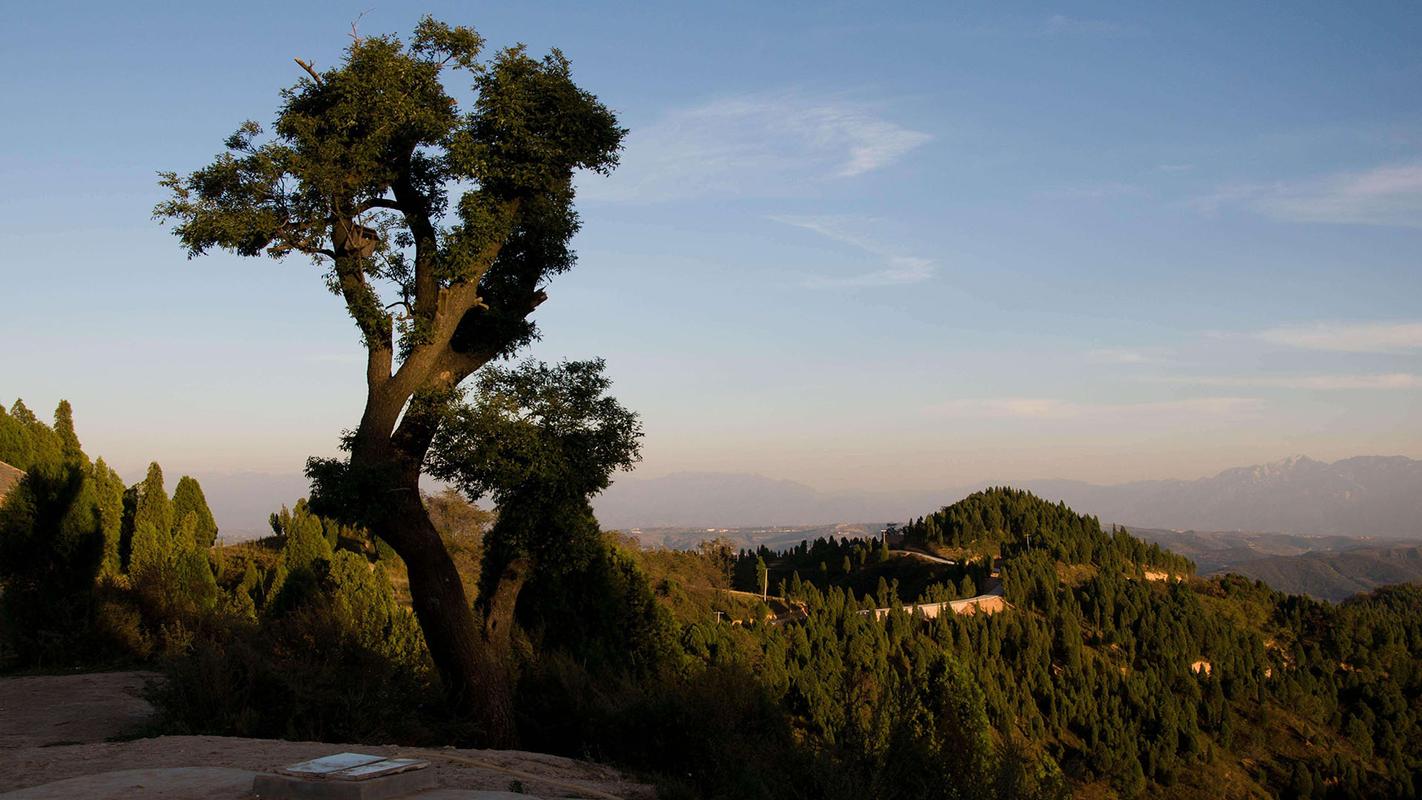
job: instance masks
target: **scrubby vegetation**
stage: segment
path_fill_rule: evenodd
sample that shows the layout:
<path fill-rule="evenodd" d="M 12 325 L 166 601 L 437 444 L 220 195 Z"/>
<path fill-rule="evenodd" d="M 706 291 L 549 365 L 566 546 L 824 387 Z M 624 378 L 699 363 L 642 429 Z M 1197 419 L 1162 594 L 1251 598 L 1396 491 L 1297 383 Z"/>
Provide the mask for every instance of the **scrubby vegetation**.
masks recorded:
<path fill-rule="evenodd" d="M 1187 562 L 1026 493 L 999 488 L 977 494 L 909 526 L 910 541 L 937 518 L 945 546 L 973 556 L 948 565 L 863 539 L 807 542 L 783 552 L 737 552 L 715 541 L 695 551 L 640 550 L 630 539 L 594 531 L 565 559 L 555 539 L 538 543 L 539 570 L 518 596 L 510 645 L 514 721 L 520 746 L 607 761 L 649 774 L 669 797 L 848 797 L 1269 796 L 1325 798 L 1416 797 L 1422 762 L 1409 744 L 1422 734 L 1422 588 L 1391 587 L 1335 605 L 1283 595 L 1237 577 L 1193 579 Z M 7 455 L 30 469 L 0 511 L 5 656 L 11 669 L 146 661 L 167 672 L 153 692 L 169 731 L 355 741 L 478 744 L 484 728 L 446 703 L 417 623 L 399 592 L 405 565 L 373 536 L 318 516 L 302 501 L 273 515 L 271 538 L 232 546 L 204 546 L 200 487 L 187 478 L 184 502 L 166 497 L 157 467 L 129 490 L 83 455 L 66 405 L 51 428 L 17 406 L 0 419 Z M 426 500 L 473 587 L 492 558 L 526 557 L 525 539 L 500 542 L 498 518 L 447 492 Z M 924 619 L 901 606 L 999 589 L 1010 605 L 1005 612 Z M 866 609 L 894 607 L 882 621 Z"/>

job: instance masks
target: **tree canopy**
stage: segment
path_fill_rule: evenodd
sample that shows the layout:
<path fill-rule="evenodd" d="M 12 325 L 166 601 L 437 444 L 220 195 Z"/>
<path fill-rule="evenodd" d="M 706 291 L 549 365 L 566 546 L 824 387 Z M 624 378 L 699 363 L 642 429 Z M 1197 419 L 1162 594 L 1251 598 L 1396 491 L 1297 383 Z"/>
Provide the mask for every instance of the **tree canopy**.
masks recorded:
<path fill-rule="evenodd" d="M 349 458 L 308 461 L 315 512 L 369 529 L 396 550 L 407 564 L 414 607 L 453 703 L 484 718 L 492 742 L 512 735 L 511 711 L 486 656 L 456 566 L 422 502 L 419 480 L 432 441 L 460 399 L 459 384 L 495 358 L 511 355 L 537 334 L 529 315 L 546 299 L 546 282 L 575 263 L 570 243 L 580 224 L 573 206 L 575 170 L 606 173 L 616 165 L 624 132 L 609 109 L 572 80 L 569 60 L 557 49 L 538 59 L 518 45 L 487 54 L 478 32 L 424 17 L 407 43 L 392 35 L 354 37 L 339 65 L 323 71 L 298 60 L 308 75 L 282 93 L 283 103 L 270 132 L 252 120 L 242 124 L 211 163 L 186 175 L 164 172 L 160 181 L 170 196 L 154 209 L 193 257 L 217 248 L 248 256 L 307 255 L 323 266 L 328 287 L 341 296 L 366 348 L 366 405 L 359 424 L 344 442 Z"/>

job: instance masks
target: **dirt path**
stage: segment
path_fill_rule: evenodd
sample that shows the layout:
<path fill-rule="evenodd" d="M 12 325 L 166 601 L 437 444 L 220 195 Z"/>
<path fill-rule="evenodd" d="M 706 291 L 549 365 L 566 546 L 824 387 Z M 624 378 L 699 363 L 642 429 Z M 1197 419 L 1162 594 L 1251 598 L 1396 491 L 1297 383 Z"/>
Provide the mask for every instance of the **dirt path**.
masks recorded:
<path fill-rule="evenodd" d="M 109 737 L 127 734 L 148 717 L 152 709 L 137 694 L 150 674 L 120 672 L 0 679 L 0 797 L 9 800 L 55 800 L 68 797 L 101 798 L 139 797 L 177 800 L 249 797 L 253 774 L 336 752 L 352 751 L 386 755 L 413 755 L 433 762 L 440 791 L 428 798 L 474 797 L 471 790 L 508 791 L 515 787 L 535 797 L 654 798 L 652 788 L 632 781 L 609 767 L 549 755 L 517 751 L 431 749 L 199 736 L 170 736 L 124 741 L 106 741 Z"/>
<path fill-rule="evenodd" d="M 65 744 L 98 742 L 133 731 L 151 716 L 153 709 L 141 696 L 145 683 L 155 677 L 151 672 L 111 672 L 64 675 L 30 676 L 0 679 L 0 750 Z"/>

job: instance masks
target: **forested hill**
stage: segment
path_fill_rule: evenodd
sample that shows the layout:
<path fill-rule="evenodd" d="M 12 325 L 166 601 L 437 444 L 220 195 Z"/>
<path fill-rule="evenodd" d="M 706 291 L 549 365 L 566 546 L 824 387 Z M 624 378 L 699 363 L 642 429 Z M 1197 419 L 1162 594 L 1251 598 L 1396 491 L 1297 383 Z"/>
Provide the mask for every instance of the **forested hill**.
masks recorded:
<path fill-rule="evenodd" d="M 843 758 L 853 742 L 892 761 L 897 724 L 950 713 L 955 736 L 937 740 L 940 777 L 1015 780 L 1010 796 L 1165 797 L 1262 797 L 1313 798 L 1418 797 L 1422 764 L 1414 743 L 1422 731 L 1422 587 L 1391 586 L 1337 605 L 1282 594 L 1238 576 L 1194 578 L 1189 560 L 1024 491 L 992 488 L 909 523 L 905 550 L 890 551 L 881 540 L 817 540 L 783 551 L 742 552 L 736 570 L 740 588 L 758 592 L 757 579 L 780 590 L 782 604 L 804 607 L 804 620 L 741 628 L 749 655 L 799 728 Z M 863 610 L 961 597 L 999 584 L 1011 606 L 996 614 L 944 614 L 928 621 L 909 610 L 878 623 Z M 948 712 L 921 690 L 923 680 L 943 680 L 958 700 Z M 710 654 L 732 650 L 725 634 L 704 641 L 704 627 L 695 644 Z M 845 717 L 845 708 L 887 709 L 880 714 Z M 992 796 L 992 792 L 949 794 L 943 796 Z"/>
<path fill-rule="evenodd" d="M 909 542 L 921 546 L 985 552 L 993 549 L 1003 557 L 1043 550 L 1050 559 L 1071 564 L 1099 564 L 1109 558 L 1136 564 L 1159 567 L 1171 573 L 1182 574 L 1193 572 L 1193 565 L 1186 559 L 1161 549 L 1158 544 L 1146 544 L 1123 530 L 1104 531 L 1097 518 L 1076 513 L 1063 503 L 1052 504 L 1028 492 L 1009 488 L 995 488 L 973 494 L 928 516 L 917 518 L 904 527 L 903 532 Z"/>

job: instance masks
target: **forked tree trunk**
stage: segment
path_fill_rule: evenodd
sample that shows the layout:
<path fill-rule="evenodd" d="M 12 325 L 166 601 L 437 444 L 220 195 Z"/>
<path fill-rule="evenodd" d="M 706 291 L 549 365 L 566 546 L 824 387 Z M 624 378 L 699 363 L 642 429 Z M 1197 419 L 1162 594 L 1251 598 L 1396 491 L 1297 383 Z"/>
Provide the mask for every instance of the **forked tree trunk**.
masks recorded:
<path fill-rule="evenodd" d="M 380 533 L 402 557 L 407 568 L 413 607 L 451 704 L 460 712 L 480 721 L 488 747 L 510 746 L 515 736 L 512 706 L 512 681 L 502 648 L 490 647 L 483 637 L 483 629 L 464 590 L 460 574 L 426 512 L 416 485 L 395 487 Z"/>
<path fill-rule="evenodd" d="M 367 521 L 371 530 L 386 540 L 406 564 L 414 609 L 431 655 L 453 707 L 477 720 L 484 728 L 487 746 L 509 746 L 515 741 L 512 674 L 507 647 L 490 647 L 453 561 L 427 513 L 418 489 L 425 458 L 440 424 L 444 401 L 438 399 L 501 352 L 519 328 L 486 332 L 472 349 L 454 349 L 454 336 L 471 318 L 487 311 L 477 292 L 478 280 L 440 289 L 430 260 L 437 251 L 432 227 L 423 212 L 416 214 L 416 311 L 429 315 L 431 341 L 412 349 L 392 377 L 393 351 L 390 315 L 377 310 L 373 319 L 359 313 L 375 301 L 365 285 L 359 255 L 343 240 L 336 261 L 342 292 L 367 338 L 367 404 L 351 448 L 350 469 L 374 496 L 362 500 L 376 509 Z M 543 292 L 531 286 L 528 295 L 505 306 L 501 312 L 521 320 L 547 298 Z M 484 264 L 492 264 L 502 245 L 493 243 L 483 252 Z M 509 216 L 517 212 L 518 201 L 505 204 Z"/>

